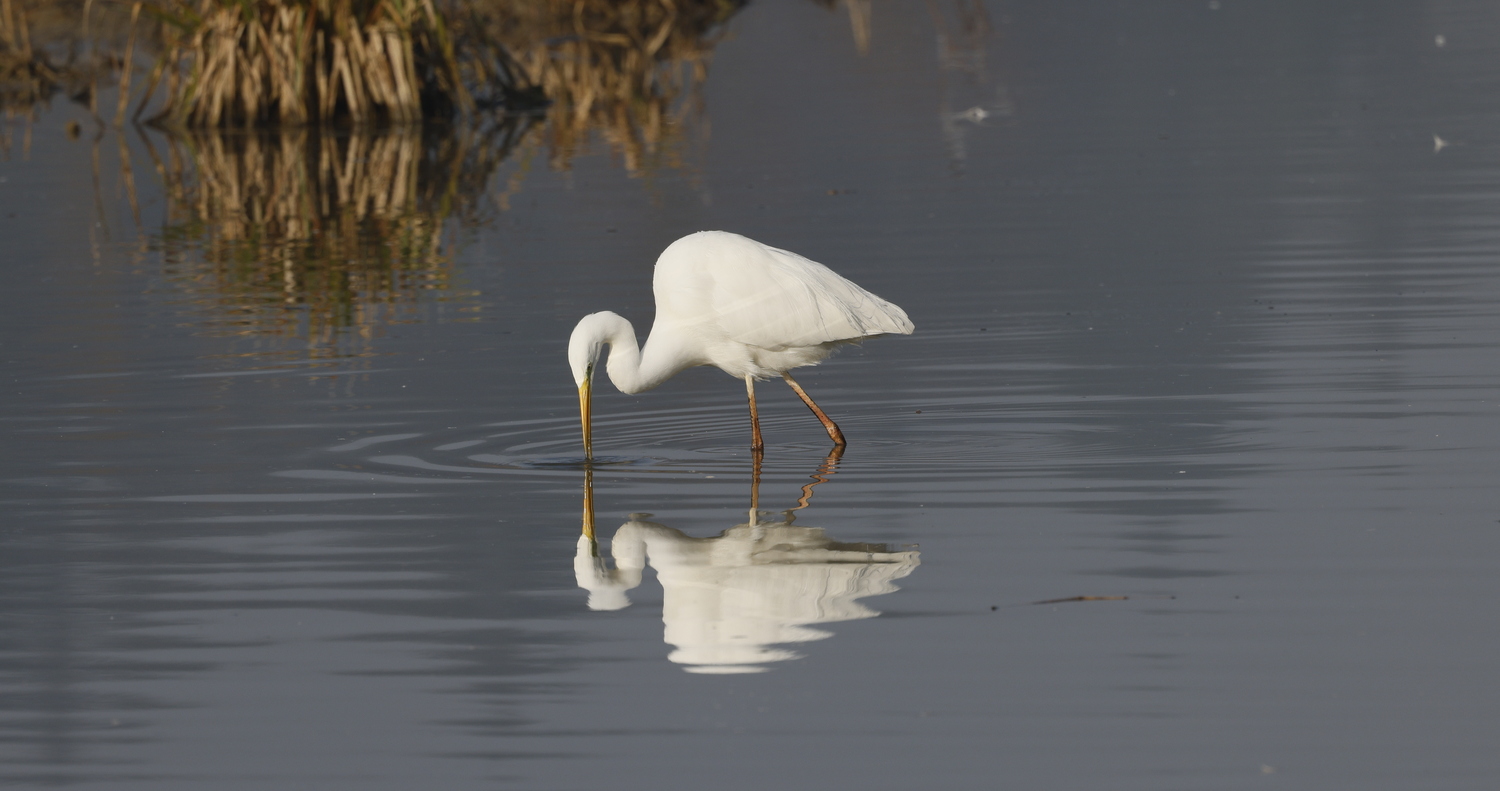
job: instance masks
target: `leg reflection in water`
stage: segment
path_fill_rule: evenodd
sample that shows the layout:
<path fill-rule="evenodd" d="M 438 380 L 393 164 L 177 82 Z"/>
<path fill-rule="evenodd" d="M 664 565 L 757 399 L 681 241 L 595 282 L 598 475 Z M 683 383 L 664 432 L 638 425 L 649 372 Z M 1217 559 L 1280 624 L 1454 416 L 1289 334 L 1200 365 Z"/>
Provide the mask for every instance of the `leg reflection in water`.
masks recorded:
<path fill-rule="evenodd" d="M 574 564 L 578 585 L 589 592 L 589 609 L 614 610 L 630 606 L 627 591 L 641 584 L 643 570 L 649 562 L 662 585 L 665 641 L 675 647 L 668 658 L 695 673 L 740 673 L 764 671 L 766 663 L 800 658 L 801 654 L 775 646 L 824 639 L 832 634 L 810 626 L 879 615 L 856 600 L 898 590 L 892 582 L 908 575 L 919 564 L 917 551 L 891 552 L 885 544 L 834 542 L 822 528 L 794 525 L 795 512 L 808 506 L 813 488 L 832 475 L 843 448 L 836 448 L 804 488 L 797 506 L 774 519 L 752 507 L 758 505 L 760 457 L 755 453 L 750 520 L 711 538 L 695 538 L 647 518 L 651 514 L 635 514 L 615 532 L 610 546 L 614 568 L 599 556 L 594 527 L 591 471 L 586 470 L 583 527 Z"/>

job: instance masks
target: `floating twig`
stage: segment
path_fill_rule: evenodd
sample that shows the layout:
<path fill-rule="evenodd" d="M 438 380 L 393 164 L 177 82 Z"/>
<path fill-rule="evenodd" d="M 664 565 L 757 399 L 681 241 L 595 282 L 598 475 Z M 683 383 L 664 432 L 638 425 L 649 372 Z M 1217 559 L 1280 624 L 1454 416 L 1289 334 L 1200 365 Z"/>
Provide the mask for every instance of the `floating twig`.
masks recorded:
<path fill-rule="evenodd" d="M 1130 596 L 1078 596 L 1038 601 L 1032 602 L 1033 605 L 1039 605 L 1063 603 L 1091 601 L 1109 601 L 1128 600 Z"/>

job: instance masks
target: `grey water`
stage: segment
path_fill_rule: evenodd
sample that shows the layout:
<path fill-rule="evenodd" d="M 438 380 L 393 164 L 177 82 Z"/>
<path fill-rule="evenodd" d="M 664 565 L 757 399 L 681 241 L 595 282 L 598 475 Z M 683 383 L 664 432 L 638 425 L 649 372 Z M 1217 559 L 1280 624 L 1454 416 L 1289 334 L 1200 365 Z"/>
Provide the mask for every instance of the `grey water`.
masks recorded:
<path fill-rule="evenodd" d="M 819 3 L 754 2 L 730 18 L 676 133 L 642 166 L 602 131 L 571 158 L 553 156 L 540 126 L 474 170 L 463 211 L 408 225 L 435 252 L 305 285 L 345 259 L 248 256 L 201 214 L 210 183 L 173 181 L 178 149 L 154 131 L 97 131 L 85 109 L 60 101 L 32 120 L 9 118 L 0 170 L 0 422 L 0 785 L 124 789 L 842 789 L 1483 789 L 1500 783 L 1500 493 L 1500 13 L 1483 2 Z M 798 378 L 851 438 L 842 457 L 786 387 L 760 387 L 767 456 L 754 482 L 741 384 L 700 368 L 638 397 L 597 389 L 592 497 L 598 557 L 580 537 L 586 495 L 566 337 L 580 315 L 607 308 L 649 327 L 654 256 L 674 238 L 701 229 L 729 229 L 820 261 L 906 309 L 918 331 L 852 348 Z M 390 234 L 358 247 L 358 256 L 393 255 Z"/>

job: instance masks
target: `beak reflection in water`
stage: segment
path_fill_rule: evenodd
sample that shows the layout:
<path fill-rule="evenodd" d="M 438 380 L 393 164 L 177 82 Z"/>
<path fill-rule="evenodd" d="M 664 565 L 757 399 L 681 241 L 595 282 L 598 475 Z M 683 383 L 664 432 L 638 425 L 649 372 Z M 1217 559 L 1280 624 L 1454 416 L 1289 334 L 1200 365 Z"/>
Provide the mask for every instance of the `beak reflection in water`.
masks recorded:
<path fill-rule="evenodd" d="M 644 568 L 649 562 L 663 587 L 664 640 L 676 648 L 667 657 L 693 673 L 764 673 L 766 664 L 800 658 L 800 653 L 777 646 L 820 640 L 833 635 L 812 625 L 873 617 L 879 614 L 857 600 L 896 591 L 895 581 L 910 574 L 919 563 L 917 551 L 892 551 L 884 544 L 835 542 L 821 528 L 794 524 L 796 511 L 807 506 L 812 488 L 832 474 L 840 449 L 836 449 L 804 488 L 798 507 L 779 513 L 779 520 L 755 509 L 760 471 L 759 454 L 755 456 L 750 520 L 711 538 L 695 538 L 636 513 L 616 531 L 610 543 L 614 569 L 600 556 L 594 534 L 591 470 L 585 475 L 584 528 L 575 558 L 576 583 L 589 592 L 588 607 L 593 610 L 617 610 L 631 605 L 626 592 L 640 585 Z"/>

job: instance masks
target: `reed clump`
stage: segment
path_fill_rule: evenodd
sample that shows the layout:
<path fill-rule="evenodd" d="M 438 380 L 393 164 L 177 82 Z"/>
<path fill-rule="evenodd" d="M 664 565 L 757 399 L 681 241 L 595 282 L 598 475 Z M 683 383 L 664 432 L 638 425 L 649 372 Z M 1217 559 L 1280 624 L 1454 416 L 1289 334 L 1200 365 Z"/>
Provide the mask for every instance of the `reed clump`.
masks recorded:
<path fill-rule="evenodd" d="M 156 0 L 146 6 L 147 13 L 164 22 L 161 54 L 151 76 L 147 99 L 164 79 L 165 103 L 153 120 L 182 128 L 258 127 L 340 123 L 361 125 L 411 123 L 430 117 L 472 110 L 474 105 L 447 23 L 432 0 Z"/>
<path fill-rule="evenodd" d="M 565 169 L 597 129 L 633 173 L 674 159 L 684 123 L 699 109 L 697 89 L 706 78 L 710 55 L 730 17 L 744 5 L 743 0 L 533 0 L 529 2 L 492 2 L 476 6 L 476 25 L 483 29 L 485 39 L 501 43 L 524 81 L 542 93 L 551 104 L 546 135 L 554 167 Z"/>

